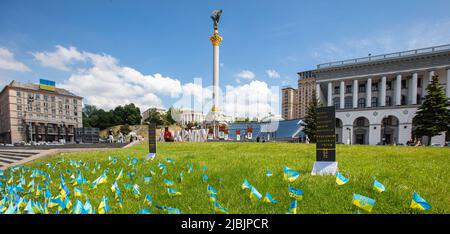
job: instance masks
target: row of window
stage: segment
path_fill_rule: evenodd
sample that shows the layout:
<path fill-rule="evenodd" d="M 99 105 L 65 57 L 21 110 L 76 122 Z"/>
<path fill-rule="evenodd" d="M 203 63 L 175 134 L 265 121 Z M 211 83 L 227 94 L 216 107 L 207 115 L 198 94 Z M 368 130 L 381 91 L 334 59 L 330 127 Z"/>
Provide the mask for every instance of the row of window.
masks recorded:
<path fill-rule="evenodd" d="M 358 87 L 358 92 L 362 93 L 366 92 L 366 84 L 359 84 Z M 372 83 L 371 88 L 372 92 L 376 92 L 379 91 L 379 83 Z M 345 93 L 353 93 L 353 85 L 346 85 L 345 88 Z M 392 90 L 392 81 L 386 81 L 386 90 Z M 407 89 L 407 80 L 402 80 L 401 84 L 401 88 L 403 89 Z M 334 94 L 340 94 L 340 86 L 335 86 L 334 89 Z M 419 78 L 418 83 L 418 88 L 420 88 L 421 87 L 421 83 Z"/>
<path fill-rule="evenodd" d="M 344 108 L 346 109 L 353 108 L 353 97 L 349 96 L 344 98 Z M 358 101 L 358 108 L 365 108 L 366 106 L 366 98 L 359 98 Z M 371 107 L 377 107 L 379 106 L 379 102 L 377 97 L 372 97 L 371 100 Z M 336 96 L 333 100 L 334 107 L 335 105 L 336 109 L 340 109 L 340 98 Z M 386 106 L 393 106 L 392 96 L 386 96 L 385 102 L 386 100 Z M 401 105 L 407 105 L 407 99 L 405 95 L 401 95 Z M 420 95 L 418 95 L 416 100 L 420 100 Z"/>

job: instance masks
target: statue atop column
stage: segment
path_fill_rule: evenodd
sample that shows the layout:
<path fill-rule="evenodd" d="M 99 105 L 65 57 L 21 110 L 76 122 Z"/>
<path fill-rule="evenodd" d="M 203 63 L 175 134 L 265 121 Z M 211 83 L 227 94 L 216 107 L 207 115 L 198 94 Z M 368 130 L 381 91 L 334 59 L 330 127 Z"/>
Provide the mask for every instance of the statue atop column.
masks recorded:
<path fill-rule="evenodd" d="M 222 11 L 221 9 L 219 10 L 215 10 L 212 12 L 211 19 L 213 20 L 214 26 L 214 31 L 217 31 L 218 29 L 218 24 L 220 19 L 221 13 L 222 15 Z"/>

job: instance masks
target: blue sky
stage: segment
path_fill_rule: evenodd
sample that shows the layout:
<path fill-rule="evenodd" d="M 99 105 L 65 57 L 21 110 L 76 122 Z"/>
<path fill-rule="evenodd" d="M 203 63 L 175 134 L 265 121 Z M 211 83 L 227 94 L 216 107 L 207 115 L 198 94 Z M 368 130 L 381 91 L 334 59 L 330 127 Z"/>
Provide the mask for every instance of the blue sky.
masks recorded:
<path fill-rule="evenodd" d="M 212 10 L 219 8 L 224 10 L 219 27 L 223 40 L 220 53 L 221 71 L 221 87 L 225 89 L 226 85 L 234 87 L 238 93 L 252 88 L 237 90 L 242 86 L 257 82 L 261 85 L 274 86 L 295 85 L 297 80 L 296 72 L 312 69 L 319 63 L 364 56 L 369 53 L 376 54 L 450 43 L 450 0 L 412 1 L 363 1 L 359 0 L 323 1 L 228 0 L 182 1 L 163 0 L 159 1 L 122 1 L 112 0 L 66 1 L 23 1 L 1 0 L 0 5 L 0 82 L 1 86 L 13 79 L 22 81 L 35 82 L 42 77 L 50 79 L 86 97 L 84 102 L 90 102 L 106 108 L 113 104 L 122 104 L 123 97 L 110 103 L 105 101 L 110 97 L 104 95 L 97 89 L 82 91 L 73 86 L 78 82 L 89 82 L 89 78 L 97 80 L 95 71 L 100 58 L 114 58 L 115 70 L 120 73 L 118 81 L 124 82 L 134 78 L 124 73 L 129 68 L 150 79 L 155 78 L 155 74 L 161 74 L 162 79 L 154 81 L 179 81 L 179 92 L 195 78 L 203 78 L 203 85 L 210 85 L 212 72 L 212 49 L 209 37 L 212 33 L 212 22 L 209 17 Z M 153 105 L 171 106 L 180 94 L 171 93 L 171 88 L 153 91 L 142 101 L 136 101 L 143 92 L 134 91 L 140 94 L 122 94 L 144 106 Z M 104 72 L 111 66 L 103 65 Z M 56 45 L 69 51 L 58 50 Z M 148 86 L 135 84 L 141 88 Z M 15 62 L 22 65 L 13 66 Z"/>

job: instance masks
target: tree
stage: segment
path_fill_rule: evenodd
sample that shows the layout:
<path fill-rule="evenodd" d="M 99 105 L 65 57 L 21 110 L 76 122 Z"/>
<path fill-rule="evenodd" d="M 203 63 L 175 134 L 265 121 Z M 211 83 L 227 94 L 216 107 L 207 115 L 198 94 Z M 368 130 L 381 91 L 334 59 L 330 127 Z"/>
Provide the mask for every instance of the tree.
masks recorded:
<path fill-rule="evenodd" d="M 176 123 L 176 122 L 173 117 L 172 114 L 172 113 L 176 113 L 177 109 L 176 111 L 173 107 L 170 107 L 165 114 L 164 118 L 165 120 L 165 124 L 167 125 L 171 125 Z"/>
<path fill-rule="evenodd" d="M 132 103 L 128 104 L 123 107 L 124 114 L 123 112 L 122 120 L 123 120 L 121 124 L 137 125 L 141 123 L 141 118 L 142 120 L 140 109 Z"/>
<path fill-rule="evenodd" d="M 154 123 L 158 126 L 161 126 L 165 124 L 164 118 L 163 117 L 160 112 L 158 112 L 156 108 L 153 108 L 149 110 L 149 116 L 144 122 L 148 124 L 150 123 Z"/>
<path fill-rule="evenodd" d="M 316 125 L 317 117 L 317 109 L 319 105 L 319 101 L 316 97 L 316 92 L 314 89 L 311 95 L 312 95 L 313 98 L 312 98 L 308 104 L 308 105 L 303 125 L 304 127 L 303 132 L 308 135 L 308 136 L 312 142 L 315 142 L 315 135 L 317 127 Z"/>
<path fill-rule="evenodd" d="M 439 79 L 437 75 L 432 77 L 432 81 L 431 82 L 426 89 L 428 93 L 425 97 L 424 101 L 418 109 L 417 113 L 413 120 L 414 126 L 415 124 L 414 135 L 419 136 L 428 136 L 428 145 L 431 145 L 431 137 L 438 135 L 442 132 L 450 130 L 450 99 L 446 97 L 443 88 L 439 83 Z"/>

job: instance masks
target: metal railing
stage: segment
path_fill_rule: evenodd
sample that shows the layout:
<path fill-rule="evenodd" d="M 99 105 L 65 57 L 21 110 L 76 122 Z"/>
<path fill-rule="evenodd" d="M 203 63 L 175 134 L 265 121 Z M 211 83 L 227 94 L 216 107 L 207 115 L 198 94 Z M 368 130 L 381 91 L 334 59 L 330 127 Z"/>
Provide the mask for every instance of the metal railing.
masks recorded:
<path fill-rule="evenodd" d="M 399 52 L 372 56 L 365 57 L 353 59 L 339 61 L 327 63 L 325 63 L 317 65 L 317 69 L 334 67 L 354 64 L 368 62 L 376 61 L 380 61 L 390 59 L 404 57 L 417 55 L 426 54 L 437 52 L 450 51 L 450 44 L 446 45 L 431 47 L 418 49 Z"/>

